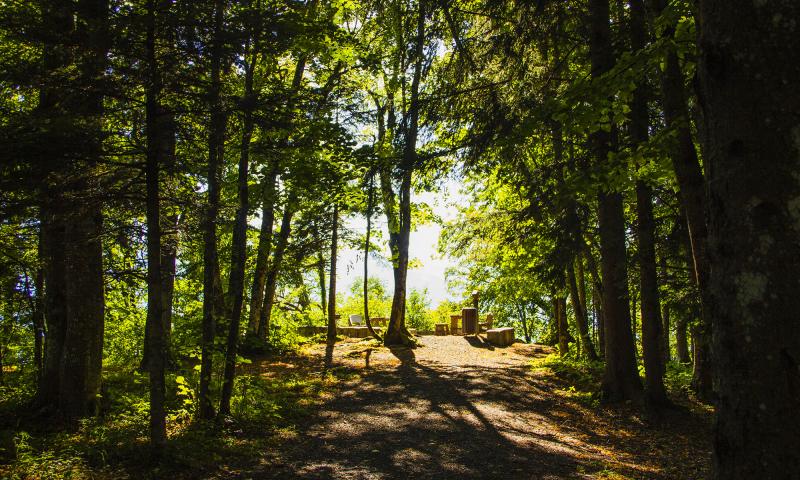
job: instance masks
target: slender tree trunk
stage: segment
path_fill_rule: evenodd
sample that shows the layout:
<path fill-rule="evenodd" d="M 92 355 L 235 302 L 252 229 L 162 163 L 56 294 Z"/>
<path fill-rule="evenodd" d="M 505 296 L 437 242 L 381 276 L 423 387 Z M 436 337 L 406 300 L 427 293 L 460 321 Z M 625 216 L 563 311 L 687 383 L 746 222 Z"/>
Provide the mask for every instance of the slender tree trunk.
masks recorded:
<path fill-rule="evenodd" d="M 662 338 L 663 344 L 662 348 L 663 352 L 664 363 L 667 364 L 671 359 L 670 336 L 671 326 L 670 317 L 671 315 L 669 303 L 663 301 L 662 306 L 662 313 L 663 333 Z M 660 258 L 660 265 L 662 282 L 667 283 L 667 273 L 666 256 L 662 255 Z"/>
<path fill-rule="evenodd" d="M 325 282 L 325 261 L 324 256 L 321 250 L 318 253 L 318 260 L 317 265 L 321 304 L 321 309 L 325 316 L 327 314 L 327 296 Z"/>
<path fill-rule="evenodd" d="M 34 279 L 33 316 L 34 340 L 34 360 L 36 371 L 36 376 L 37 386 L 42 382 L 44 371 L 44 340 L 45 328 L 44 305 L 44 272 L 42 267 L 37 267 Z M 41 238 L 41 232 L 40 230 L 38 246 L 38 259 L 40 263 L 44 260 L 43 256 Z"/>
<path fill-rule="evenodd" d="M 555 306 L 558 334 L 558 340 L 560 357 L 566 356 L 569 352 L 569 342 L 571 338 L 568 325 L 566 303 L 566 297 L 559 296 L 555 298 L 556 305 Z"/>
<path fill-rule="evenodd" d="M 330 276 L 328 310 L 327 336 L 326 338 L 328 345 L 333 345 L 336 340 L 337 331 L 336 318 L 336 279 L 337 267 L 338 245 L 338 205 L 334 203 L 332 218 L 331 245 Z"/>
<path fill-rule="evenodd" d="M 603 382 L 604 398 L 610 401 L 629 400 L 639 401 L 642 397 L 643 389 L 638 375 L 629 308 L 627 277 L 625 234 L 625 223 L 622 194 L 604 189 L 598 195 L 598 213 L 603 284 L 603 304 L 605 319 L 605 372 Z M 613 67 L 615 63 L 611 41 L 608 0 L 589 0 L 590 55 L 592 78 L 600 78 Z M 613 150 L 611 134 L 599 129 L 591 134 L 595 160 L 599 165 L 608 166 L 609 154 Z"/>
<path fill-rule="evenodd" d="M 261 224 L 258 243 L 256 263 L 250 297 L 248 331 L 248 335 L 256 336 L 260 328 L 261 313 L 268 270 L 269 258 L 272 246 L 275 210 L 275 203 L 276 185 L 278 173 L 277 162 L 268 169 L 262 184 L 263 193 L 262 198 Z"/>
<path fill-rule="evenodd" d="M 180 215 L 169 215 L 162 224 L 161 237 L 161 267 L 162 283 L 161 290 L 163 335 L 166 348 L 166 368 L 173 369 L 177 366 L 172 353 L 171 345 L 172 317 L 178 245 L 178 230 L 180 222 Z M 174 143 L 171 152 L 174 159 Z M 169 131 L 170 135 L 174 135 L 174 131 Z"/>
<path fill-rule="evenodd" d="M 706 220 L 706 211 L 705 182 L 692 137 L 683 75 L 681 71 L 677 53 L 673 50 L 668 50 L 665 61 L 665 67 L 661 76 L 661 85 L 665 120 L 668 128 L 675 129 L 677 137 L 672 150 L 671 156 L 679 188 L 679 197 L 688 221 L 695 275 L 702 299 L 701 324 L 698 341 L 698 359 L 693 378 L 693 387 L 700 398 L 710 400 L 713 395 L 710 356 L 711 322 L 707 315 L 707 305 L 710 300 L 708 287 L 709 263 L 707 251 L 708 235 Z M 655 14 L 661 14 L 667 6 L 667 0 L 652 0 L 652 9 Z M 668 39 L 674 36 L 674 25 L 668 28 L 664 34 Z"/>
<path fill-rule="evenodd" d="M 380 343 L 382 339 L 373 328 L 370 318 L 369 305 L 369 287 L 368 264 L 370 248 L 371 224 L 374 196 L 374 172 L 370 172 L 368 191 L 366 218 L 366 230 L 364 252 L 364 273 L 363 284 L 364 306 L 364 314 L 365 322 L 371 334 Z"/>
<path fill-rule="evenodd" d="M 524 305 L 520 304 L 517 304 L 517 308 L 521 323 L 523 328 L 523 332 L 526 343 L 531 343 L 531 338 L 528 326 L 527 317 Z"/>
<path fill-rule="evenodd" d="M 281 272 L 284 254 L 289 242 L 291 231 L 291 223 L 295 210 L 296 196 L 294 192 L 289 192 L 281 221 L 281 228 L 278 234 L 278 240 L 270 264 L 265 286 L 264 300 L 261 310 L 261 319 L 259 324 L 258 337 L 265 341 L 268 339 L 271 326 L 271 321 L 272 309 L 277 285 L 277 281 Z"/>
<path fill-rule="evenodd" d="M 640 181 L 636 184 L 637 202 L 637 213 L 639 225 L 639 251 L 642 328 L 642 353 L 645 370 L 646 391 L 649 402 L 656 404 L 668 403 L 663 381 L 664 374 L 662 324 L 660 301 L 658 291 L 655 249 L 655 228 L 652 209 L 652 192 L 649 186 Z"/>
<path fill-rule="evenodd" d="M 598 336 L 599 354 L 600 358 L 605 358 L 605 318 L 602 300 L 602 285 L 594 258 L 588 250 L 586 256 L 589 267 L 592 280 L 592 303 L 595 309 L 597 320 Z"/>
<path fill-rule="evenodd" d="M 581 340 L 581 349 L 588 360 L 594 361 L 598 360 L 597 354 L 592 343 L 588 327 L 588 315 L 585 308 L 585 304 L 581 303 L 578 285 L 576 279 L 575 270 L 571 262 L 567 268 L 567 276 L 570 292 L 570 297 L 572 301 L 575 312 L 576 321 Z"/>
<path fill-rule="evenodd" d="M 158 20 L 160 7 L 155 0 L 148 0 L 147 11 L 146 55 L 148 70 L 148 84 L 146 88 L 146 127 L 147 143 L 146 166 L 146 211 L 147 233 L 147 277 L 148 295 L 145 343 L 147 347 L 146 366 L 149 374 L 150 432 L 151 451 L 156 455 L 160 454 L 166 442 L 165 381 L 166 347 L 163 319 L 161 256 L 162 255 L 160 205 L 160 173 L 161 165 L 165 159 L 161 157 L 165 150 L 161 144 L 165 135 L 159 130 L 163 122 L 164 110 L 161 105 L 162 81 L 156 51 L 156 41 L 158 34 Z"/>
<path fill-rule="evenodd" d="M 643 180 L 637 179 L 635 187 L 638 228 L 640 280 L 642 347 L 642 356 L 645 369 L 645 387 L 648 401 L 655 405 L 669 404 L 663 382 L 665 370 L 663 358 L 662 324 L 655 249 L 656 239 L 656 226 L 653 214 L 652 199 L 653 195 L 652 188 Z M 647 78 L 638 79 L 631 104 L 630 123 L 631 135 L 635 148 L 647 142 L 650 123 L 647 102 Z M 635 52 L 642 52 L 646 45 L 646 16 L 643 0 L 629 0 L 631 48 Z"/>
<path fill-rule="evenodd" d="M 587 326 L 588 324 L 588 306 L 586 292 L 586 282 L 583 261 L 583 257 L 580 253 L 575 257 L 575 262 L 577 266 L 577 278 L 578 300 L 582 305 L 584 313 L 587 318 Z"/>
<path fill-rule="evenodd" d="M 676 350 L 677 358 L 680 363 L 689 364 L 691 363 L 691 359 L 688 344 L 688 325 L 685 319 L 678 319 L 676 326 Z"/>
<path fill-rule="evenodd" d="M 245 70 L 245 78 L 243 123 L 237 184 L 238 196 L 238 204 L 235 220 L 232 243 L 232 253 L 228 292 L 232 309 L 226 346 L 225 364 L 219 412 L 222 416 L 230 414 L 230 406 L 233 389 L 243 304 L 247 246 L 247 220 L 249 208 L 249 193 L 248 189 L 249 171 L 249 155 L 254 126 L 252 107 L 254 100 L 253 81 L 259 53 L 254 51 Z M 245 51 L 245 58 L 247 58 L 250 40 Z"/>
<path fill-rule="evenodd" d="M 222 37 L 223 19 L 225 4 L 224 0 L 216 0 L 214 11 L 214 29 L 211 53 L 211 83 L 209 95 L 211 112 L 211 123 L 208 143 L 209 155 L 207 179 L 208 185 L 208 197 L 203 229 L 204 233 L 203 326 L 202 330 L 201 363 L 199 397 L 199 414 L 201 418 L 209 419 L 215 416 L 210 389 L 216 325 L 219 308 L 220 287 L 218 277 L 219 267 L 216 226 L 219 209 L 221 172 L 223 161 L 226 120 L 221 99 L 221 75 L 223 42 Z"/>

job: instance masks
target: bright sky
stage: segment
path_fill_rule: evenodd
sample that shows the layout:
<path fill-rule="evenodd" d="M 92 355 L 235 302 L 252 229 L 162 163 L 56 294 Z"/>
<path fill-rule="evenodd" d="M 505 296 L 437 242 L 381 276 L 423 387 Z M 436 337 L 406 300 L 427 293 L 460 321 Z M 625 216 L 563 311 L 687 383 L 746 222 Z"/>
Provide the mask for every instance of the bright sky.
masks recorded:
<path fill-rule="evenodd" d="M 408 290 L 427 288 L 432 309 L 436 307 L 441 301 L 454 298 L 447 289 L 445 271 L 448 267 L 454 266 L 453 260 L 436 252 L 441 226 L 437 224 L 433 223 L 417 227 L 410 235 L 410 257 L 419 261 L 423 266 L 408 270 Z M 423 192 L 412 196 L 413 202 L 424 202 L 431 206 L 434 213 L 445 221 L 455 218 L 457 211 L 456 206 L 465 201 L 465 197 L 460 193 L 458 183 L 448 180 L 439 192 Z M 342 286 L 336 290 L 348 292 L 354 281 L 363 277 L 363 253 L 352 249 L 342 249 L 338 258 L 339 266 L 336 282 Z M 369 262 L 369 276 L 380 278 L 386 286 L 388 291 L 392 292 L 393 282 L 391 266 L 387 261 L 376 260 L 371 254 Z M 346 227 L 363 234 L 366 230 L 366 222 L 363 217 L 346 219 Z M 386 217 L 382 214 L 373 216 L 373 229 L 380 229 L 383 233 L 384 244 L 388 238 Z M 384 258 L 389 258 L 387 245 L 383 254 Z"/>

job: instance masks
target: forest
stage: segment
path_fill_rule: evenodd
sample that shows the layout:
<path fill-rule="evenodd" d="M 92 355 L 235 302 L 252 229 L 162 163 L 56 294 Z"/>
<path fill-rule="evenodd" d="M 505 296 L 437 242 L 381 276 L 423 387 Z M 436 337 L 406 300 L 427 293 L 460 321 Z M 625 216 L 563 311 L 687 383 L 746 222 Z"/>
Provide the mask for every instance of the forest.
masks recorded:
<path fill-rule="evenodd" d="M 800 18 L 800 2 L 792 0 L 0 0 L 0 479 L 220 478 L 631 478 L 800 479 Z M 419 231 L 425 225 L 439 225 L 438 252 L 452 263 L 439 282 L 450 290 L 450 300 L 434 303 L 408 272 L 424 268 Z M 458 191 L 455 214 L 445 219 L 429 201 Z M 494 343 L 493 330 L 512 331 L 511 345 Z M 389 272 L 389 282 L 376 277 L 375 264 Z"/>

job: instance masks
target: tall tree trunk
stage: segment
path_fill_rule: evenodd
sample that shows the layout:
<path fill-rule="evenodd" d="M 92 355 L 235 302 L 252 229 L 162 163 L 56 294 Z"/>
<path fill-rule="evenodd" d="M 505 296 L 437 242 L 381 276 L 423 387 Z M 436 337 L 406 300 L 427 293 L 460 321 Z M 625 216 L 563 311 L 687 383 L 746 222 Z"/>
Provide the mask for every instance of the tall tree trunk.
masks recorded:
<path fill-rule="evenodd" d="M 597 354 L 592 343 L 588 327 L 588 315 L 585 307 L 580 298 L 579 290 L 573 265 L 570 263 L 567 267 L 567 278 L 570 291 L 570 295 L 575 313 L 576 321 L 581 340 L 581 349 L 588 360 L 594 361 L 598 360 Z"/>
<path fill-rule="evenodd" d="M 47 198 L 41 210 L 41 236 L 45 282 L 45 294 L 44 301 L 46 332 L 43 371 L 37 394 L 37 404 L 52 409 L 58 409 L 59 387 L 59 367 L 63 353 L 67 311 L 66 300 L 65 231 L 64 215 L 58 210 L 63 207 L 63 202 L 59 202 L 56 195 L 51 196 L 46 193 Z"/>
<path fill-rule="evenodd" d="M 517 304 L 517 308 L 520 319 L 523 329 L 523 333 L 526 343 L 530 343 L 531 341 L 530 331 L 529 331 L 525 306 L 521 304 Z"/>
<path fill-rule="evenodd" d="M 104 323 L 104 287 L 101 238 L 103 220 L 98 198 L 75 201 L 80 204 L 71 206 L 65 230 L 65 256 L 67 260 L 65 271 L 67 280 L 66 291 L 67 319 L 62 356 L 59 368 L 59 409 L 68 421 L 99 413 Z M 94 190 L 87 185 L 80 189 L 87 193 Z"/>
<path fill-rule="evenodd" d="M 256 337 L 260 328 L 261 315 L 269 263 L 269 259 L 272 246 L 275 210 L 276 185 L 278 173 L 277 161 L 268 170 L 262 184 L 262 199 L 261 222 L 254 275 L 251 289 L 249 309 L 248 335 Z"/>
<path fill-rule="evenodd" d="M 336 279 L 337 267 L 338 245 L 338 205 L 334 202 L 332 217 L 331 245 L 330 272 L 330 279 L 328 309 L 327 336 L 326 338 L 328 345 L 333 345 L 336 340 L 337 331 L 336 318 Z"/>
<path fill-rule="evenodd" d="M 410 100 L 407 115 L 407 126 L 403 143 L 403 152 L 401 166 L 402 175 L 399 196 L 399 228 L 396 239 L 397 255 L 394 273 L 394 292 L 390 318 L 384 338 L 384 343 L 388 345 L 410 345 L 415 342 L 405 326 L 405 316 L 407 281 L 411 224 L 411 182 L 417 159 L 416 145 L 419 129 L 419 118 L 420 110 L 419 93 L 424 57 L 425 29 L 425 1 L 419 1 L 418 5 L 413 74 L 410 89 Z"/>
<path fill-rule="evenodd" d="M 164 138 L 162 129 L 164 110 L 161 105 L 162 81 L 156 51 L 156 43 L 161 5 L 157 5 L 157 0 L 147 0 L 147 18 L 146 51 L 148 78 L 146 89 L 146 130 L 147 142 L 146 165 L 146 212 L 147 234 L 147 300 L 146 335 L 145 342 L 148 353 L 144 356 L 149 375 L 150 429 L 151 451 L 156 455 L 160 454 L 166 442 L 165 381 L 166 347 L 163 316 L 161 257 L 162 253 L 160 206 L 160 169 L 165 160 L 162 156 L 165 151 L 161 144 Z"/>
<path fill-rule="evenodd" d="M 600 280 L 599 273 L 593 256 L 590 251 L 586 251 L 586 256 L 589 267 L 592 280 L 592 303 L 594 307 L 597 319 L 598 336 L 599 354 L 600 358 L 605 358 L 605 319 L 602 296 L 602 284 Z"/>
<path fill-rule="evenodd" d="M 271 326 L 271 321 L 272 309 L 277 285 L 277 281 L 281 271 L 284 256 L 289 240 L 291 233 L 291 223 L 295 210 L 296 195 L 293 191 L 289 191 L 282 217 L 280 230 L 278 233 L 278 240 L 269 267 L 265 287 L 264 299 L 261 310 L 261 318 L 259 324 L 258 337 L 265 341 L 268 339 Z"/>
<path fill-rule="evenodd" d="M 643 391 L 637 369 L 631 325 L 627 277 L 625 233 L 625 223 L 622 194 L 605 188 L 598 195 L 598 211 L 603 287 L 603 304 L 605 319 L 605 372 L 602 386 L 604 398 L 610 401 L 629 400 L 640 401 Z M 590 0 L 589 5 L 590 54 L 592 78 L 597 79 L 613 68 L 615 62 L 611 43 L 608 0 Z M 611 134 L 599 129 L 591 134 L 594 157 L 599 166 L 608 166 L 612 145 Z"/>
<path fill-rule="evenodd" d="M 800 325 L 796 319 L 800 308 L 800 174 L 800 125 L 797 118 L 800 111 L 800 64 L 797 60 L 800 49 L 797 21 L 800 17 L 800 3 L 793 0 L 765 2 L 702 0 L 700 6 L 700 60 L 698 71 L 701 104 L 707 128 L 705 153 L 709 175 L 709 218 L 711 254 L 710 316 L 713 320 L 714 376 L 717 393 L 714 450 L 714 475 L 716 479 L 791 478 L 800 470 L 800 369 Z"/>
<path fill-rule="evenodd" d="M 44 340 L 45 328 L 44 305 L 44 271 L 42 266 L 37 266 L 34 279 L 33 316 L 32 320 L 34 331 L 34 362 L 36 370 L 36 378 L 37 386 L 42 382 L 44 371 Z M 41 238 L 41 229 L 38 238 L 37 255 L 40 265 L 44 262 Z"/>
<path fill-rule="evenodd" d="M 670 336 L 671 326 L 671 316 L 670 305 L 666 302 L 662 302 L 662 322 L 663 326 L 662 343 L 663 341 L 662 350 L 665 365 L 671 360 Z M 660 258 L 660 265 L 662 281 L 665 285 L 667 281 L 667 271 L 666 256 L 662 255 Z"/>
<path fill-rule="evenodd" d="M 230 298 L 231 311 L 229 328 L 226 346 L 225 365 L 221 392 L 219 414 L 230 415 L 230 405 L 234 381 L 244 295 L 247 242 L 247 221 L 249 206 L 248 182 L 249 178 L 249 155 L 254 126 L 252 107 L 255 102 L 253 87 L 254 76 L 259 54 L 255 49 L 245 68 L 244 111 L 237 184 L 238 202 L 233 234 L 231 264 L 228 293 Z M 249 39 L 244 55 L 246 60 L 249 49 Z"/>
<path fill-rule="evenodd" d="M 578 300 L 581 304 L 585 315 L 587 319 L 587 326 L 588 324 L 588 306 L 586 292 L 586 284 L 585 273 L 582 254 L 579 252 L 575 259 L 577 267 L 577 278 Z"/>
<path fill-rule="evenodd" d="M 566 307 L 566 297 L 558 296 L 554 298 L 554 309 L 556 325 L 557 325 L 559 354 L 563 357 L 569 353 L 569 343 L 570 337 L 568 327 Z"/>
<path fill-rule="evenodd" d="M 162 319 L 164 340 L 166 347 L 166 368 L 174 369 L 176 364 L 171 347 L 172 325 L 172 314 L 173 310 L 178 244 L 179 239 L 178 232 L 181 216 L 177 214 L 162 216 L 161 243 L 161 259 L 160 263 L 162 279 L 161 293 L 162 303 Z M 170 158 L 174 158 L 174 142 L 173 144 Z M 170 130 L 170 135 L 174 135 L 174 131 Z"/>
<path fill-rule="evenodd" d="M 364 306 L 364 319 L 370 333 L 380 343 L 382 339 L 374 329 L 371 322 L 369 308 L 369 285 L 368 264 L 370 249 L 371 221 L 374 198 L 374 172 L 369 172 L 369 182 L 367 200 L 366 223 L 366 230 L 364 250 L 364 271 L 363 284 Z"/>
<path fill-rule="evenodd" d="M 688 336 L 687 332 L 688 326 L 687 322 L 685 318 L 680 318 L 676 324 L 676 352 L 677 358 L 680 363 L 687 364 L 691 364 L 691 359 L 688 344 Z"/>
<path fill-rule="evenodd" d="M 67 312 L 66 298 L 65 219 L 65 200 L 63 190 L 62 153 L 54 149 L 45 153 L 54 158 L 46 158 L 40 209 L 40 250 L 44 276 L 44 310 L 46 331 L 42 374 L 37 391 L 37 406 L 53 411 L 58 409 L 59 366 L 62 358 Z M 72 61 L 72 51 L 68 46 L 68 38 L 73 35 L 74 17 L 71 5 L 61 2 L 42 2 L 43 15 L 47 16 L 52 35 L 45 37 L 42 53 L 42 67 L 45 72 L 54 73 L 67 67 Z M 37 112 L 50 123 L 70 109 L 59 92 L 58 85 L 45 84 L 39 91 Z M 60 132 L 51 132 L 57 141 Z M 62 143 L 55 141 L 47 144 Z"/>
<path fill-rule="evenodd" d="M 104 91 L 103 76 L 106 69 L 109 45 L 108 28 L 108 0 L 84 0 L 78 2 L 75 13 L 77 37 L 80 45 L 77 61 L 80 85 L 71 114 L 79 116 L 81 122 L 77 134 L 85 137 L 79 140 L 80 176 L 69 188 L 64 242 L 67 316 L 62 356 L 59 367 L 59 410 L 68 421 L 98 413 L 101 383 L 104 319 L 104 287 L 101 238 L 103 221 L 98 181 L 95 170 L 103 152 L 103 127 L 102 123 Z"/>
<path fill-rule="evenodd" d="M 661 80 L 664 114 L 667 127 L 675 130 L 677 135 L 676 141 L 673 145 L 671 156 L 679 188 L 679 197 L 687 218 L 692 249 L 695 280 L 700 290 L 702 303 L 701 320 L 698 342 L 698 359 L 692 381 L 693 387 L 700 398 L 708 400 L 713 396 L 710 356 L 711 323 L 707 313 L 707 305 L 710 300 L 708 284 L 709 264 L 707 251 L 708 235 L 706 220 L 706 203 L 705 190 L 706 184 L 692 137 L 683 75 L 681 71 L 677 53 L 671 49 L 667 53 Z M 667 6 L 667 0 L 652 0 L 652 9 L 656 15 L 663 13 Z M 663 33 L 670 40 L 674 35 L 674 24 Z"/>
<path fill-rule="evenodd" d="M 218 277 L 219 267 L 216 227 L 219 213 L 221 172 L 223 161 L 226 120 L 221 98 L 221 73 L 223 49 L 222 31 L 225 2 L 221 0 L 216 0 L 214 10 L 213 44 L 211 50 L 211 82 L 209 95 L 211 114 L 211 121 L 208 144 L 209 155 L 207 178 L 208 186 L 208 198 L 203 228 L 204 232 L 204 244 L 203 259 L 204 267 L 203 290 L 203 318 L 199 399 L 199 414 L 201 418 L 209 419 L 215 416 L 210 389 L 216 325 L 221 293 Z"/>
<path fill-rule="evenodd" d="M 325 282 L 325 262 L 324 255 L 321 248 L 318 252 L 317 271 L 319 284 L 320 294 L 320 303 L 322 313 L 327 316 L 327 296 Z"/>
<path fill-rule="evenodd" d="M 663 381 L 665 370 L 663 358 L 662 324 L 655 249 L 656 239 L 656 226 L 653 214 L 652 200 L 653 196 L 652 188 L 643 180 L 637 179 L 635 187 L 638 228 L 640 280 L 642 347 L 642 356 L 645 369 L 645 387 L 648 401 L 655 405 L 669 404 Z M 631 103 L 630 124 L 631 135 L 635 149 L 647 142 L 650 123 L 647 102 L 647 78 L 638 78 Z M 643 0 L 629 0 L 631 48 L 635 52 L 642 52 L 646 45 L 646 16 Z"/>

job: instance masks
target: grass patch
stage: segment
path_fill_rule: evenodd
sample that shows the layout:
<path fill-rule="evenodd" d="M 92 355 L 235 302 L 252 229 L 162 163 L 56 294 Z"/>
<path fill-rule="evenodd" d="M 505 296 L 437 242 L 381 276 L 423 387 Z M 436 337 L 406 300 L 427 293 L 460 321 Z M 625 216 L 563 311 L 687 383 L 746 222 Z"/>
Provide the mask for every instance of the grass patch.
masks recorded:
<path fill-rule="evenodd" d="M 536 372 L 552 375 L 558 379 L 562 387 L 553 390 L 560 395 L 576 401 L 587 406 L 595 407 L 599 405 L 599 392 L 603 371 L 603 364 L 599 362 L 590 362 L 567 357 L 562 357 L 557 354 L 551 354 L 543 358 L 532 360 L 531 367 Z"/>

